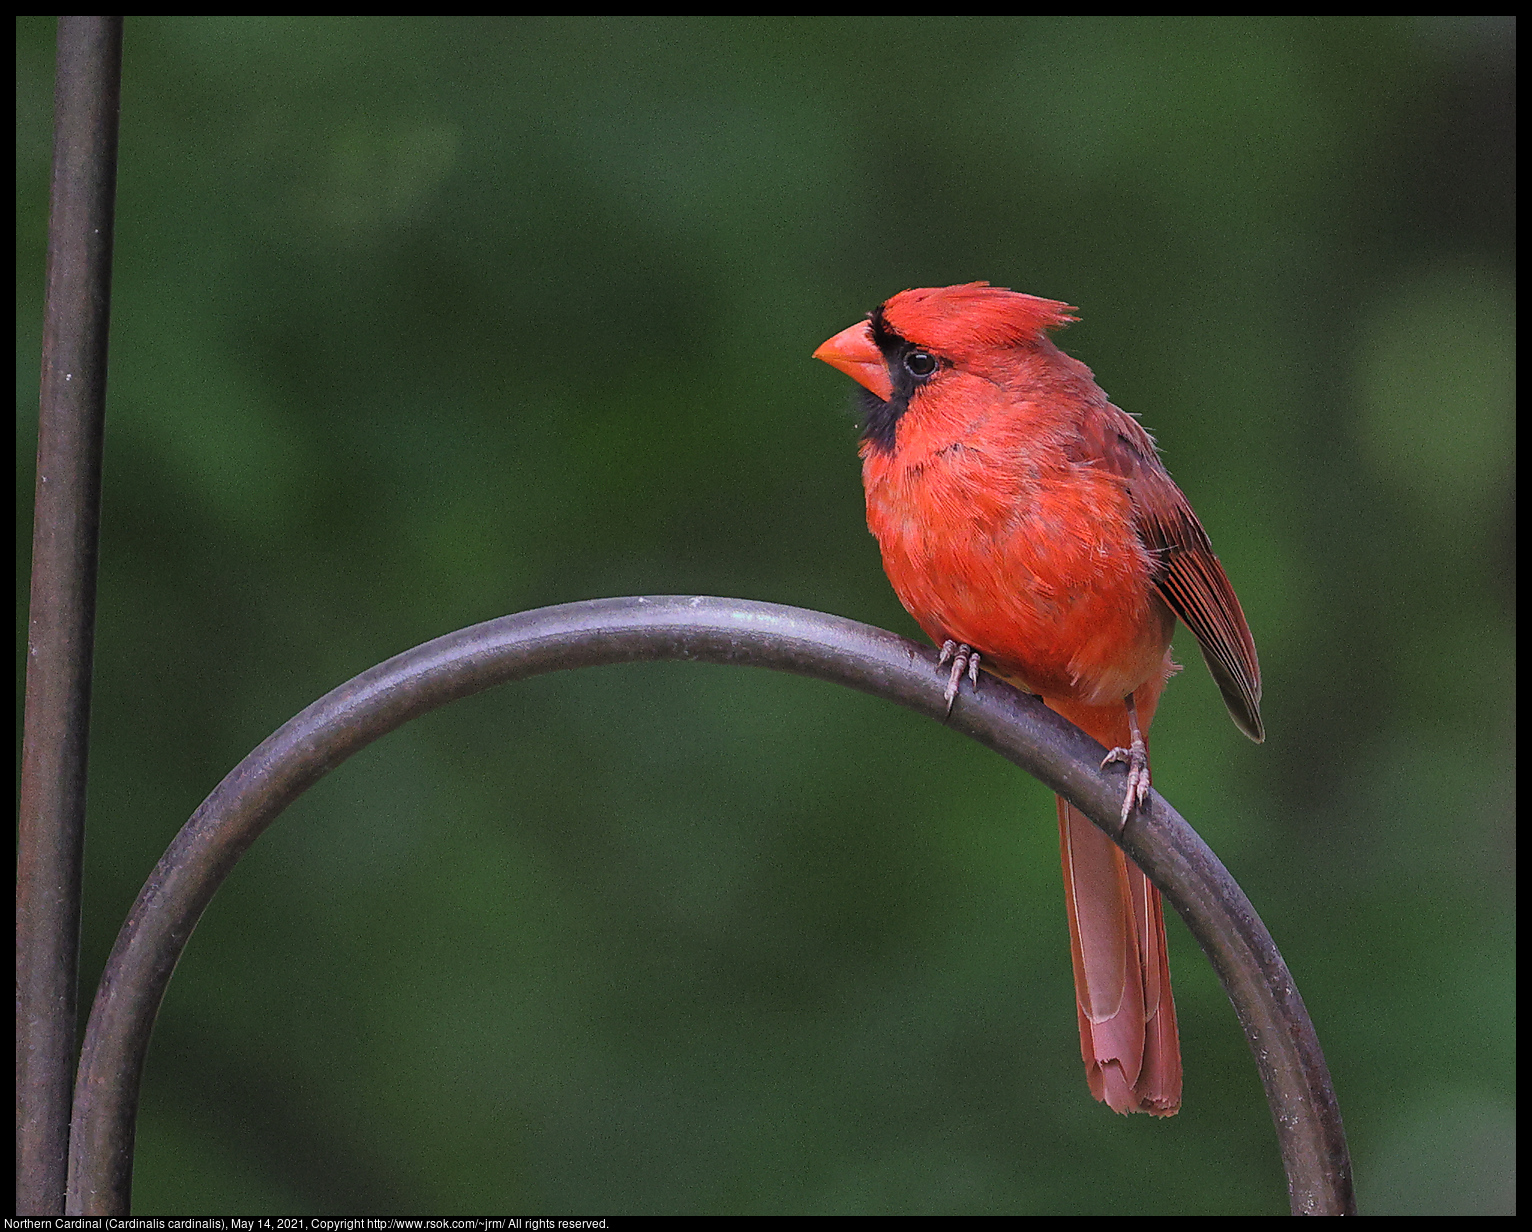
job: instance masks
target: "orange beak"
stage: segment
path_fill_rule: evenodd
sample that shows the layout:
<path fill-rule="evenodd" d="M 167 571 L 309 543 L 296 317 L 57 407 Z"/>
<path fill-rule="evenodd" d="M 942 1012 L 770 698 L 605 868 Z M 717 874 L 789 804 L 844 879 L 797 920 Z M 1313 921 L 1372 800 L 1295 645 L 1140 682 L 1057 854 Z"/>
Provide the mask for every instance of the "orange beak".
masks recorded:
<path fill-rule="evenodd" d="M 824 343 L 813 353 L 813 357 L 827 363 L 848 375 L 885 402 L 891 399 L 893 390 L 883 355 L 874 342 L 870 322 L 862 321 L 842 331 Z"/>

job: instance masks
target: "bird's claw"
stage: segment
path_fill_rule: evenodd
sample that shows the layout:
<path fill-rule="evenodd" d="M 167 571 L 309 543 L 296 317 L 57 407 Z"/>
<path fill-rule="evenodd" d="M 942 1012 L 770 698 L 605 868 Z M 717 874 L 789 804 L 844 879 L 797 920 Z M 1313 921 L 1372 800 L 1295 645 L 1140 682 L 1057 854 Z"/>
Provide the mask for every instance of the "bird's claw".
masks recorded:
<path fill-rule="evenodd" d="M 1129 748 L 1116 747 L 1109 751 L 1101 764 L 1102 769 L 1115 762 L 1125 762 L 1128 768 L 1126 790 L 1121 813 L 1121 821 L 1125 826 L 1134 807 L 1146 804 L 1150 785 L 1150 776 L 1146 745 L 1141 736 L 1136 733 Z"/>
<path fill-rule="evenodd" d="M 948 639 L 942 645 L 938 661 L 939 667 L 951 660 L 952 666 L 950 676 L 943 694 L 949 716 L 965 672 L 976 691 L 979 679 L 980 654 L 967 644 L 961 644 Z"/>

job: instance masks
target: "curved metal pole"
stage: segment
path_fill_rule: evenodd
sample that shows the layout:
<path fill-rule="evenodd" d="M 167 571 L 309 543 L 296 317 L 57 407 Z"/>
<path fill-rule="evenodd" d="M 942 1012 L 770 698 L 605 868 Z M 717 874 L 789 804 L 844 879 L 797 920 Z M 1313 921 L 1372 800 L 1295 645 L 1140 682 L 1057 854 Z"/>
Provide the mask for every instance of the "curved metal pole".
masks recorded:
<path fill-rule="evenodd" d="M 97 570 L 123 19 L 119 17 L 58 17 L 54 139 L 44 317 L 17 863 L 16 1033 L 18 1215 L 57 1216 L 64 1210 L 70 1089 L 75 1047 L 80 901 Z"/>
<path fill-rule="evenodd" d="M 130 1193 L 134 1128 L 142 1070 L 152 1026 L 173 969 L 205 906 L 239 858 L 290 802 L 344 759 L 413 718 L 495 685 L 557 670 L 639 661 L 683 659 L 787 671 L 845 684 L 942 720 L 946 672 L 935 669 L 935 652 L 886 632 L 833 616 L 778 605 L 718 598 L 669 596 L 599 600 L 539 609 L 476 625 L 419 646 L 361 674 L 314 703 L 272 735 L 225 778 L 182 828 L 143 888 L 113 947 L 89 1021 L 77 1079 L 67 1208 L 70 1214 L 127 1214 Z M 1212 960 L 1241 1019 L 1266 1087 L 1287 1172 L 1293 1213 L 1348 1213 L 1352 1208 L 1349 1162 L 1337 1107 L 1317 1039 L 1283 960 L 1247 899 L 1198 836 L 1158 795 L 1134 818 L 1125 841 L 1119 832 L 1120 777 L 1098 771 L 1102 748 L 1033 698 L 987 675 L 978 690 L 961 694 L 948 723 L 1017 764 L 1069 799 L 1126 848 L 1177 908 Z"/>

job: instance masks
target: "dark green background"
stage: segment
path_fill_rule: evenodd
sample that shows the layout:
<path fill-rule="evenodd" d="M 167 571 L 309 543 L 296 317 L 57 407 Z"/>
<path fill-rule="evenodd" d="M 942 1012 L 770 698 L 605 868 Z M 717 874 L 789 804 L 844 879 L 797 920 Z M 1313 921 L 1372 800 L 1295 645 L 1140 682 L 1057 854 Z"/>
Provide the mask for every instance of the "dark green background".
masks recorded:
<path fill-rule="evenodd" d="M 863 521 L 850 381 L 808 357 L 818 343 L 900 288 L 982 279 L 1078 304 L 1082 321 L 1059 340 L 1150 428 L 1210 532 L 1248 611 L 1265 667 L 1266 745 L 1239 736 L 1189 642 L 1157 725 L 1156 783 L 1221 853 L 1282 945 L 1326 1045 L 1367 1212 L 1506 1213 L 1514 1203 L 1512 446 L 1514 26 L 1500 20 L 637 20 L 129 18 L 127 32 L 82 974 L 87 992 L 146 873 L 198 801 L 261 739 L 321 693 L 401 649 L 490 616 L 593 596 L 695 592 L 803 604 L 919 636 L 889 591 Z M 256 845 L 211 906 L 169 990 L 146 1074 L 135 1190 L 137 1213 L 1282 1213 L 1286 1198 L 1269 1118 L 1242 1035 L 1209 967 L 1178 920 L 1170 926 L 1186 1065 L 1185 1111 L 1173 1121 L 1117 1118 L 1088 1098 L 1078 1055 L 1051 800 L 1017 769 L 932 723 L 845 689 L 757 672 L 675 664 L 582 672 L 500 689 L 408 726 L 321 782 Z M 25 606 L 51 115 L 52 22 L 18 23 L 18 613 Z"/>

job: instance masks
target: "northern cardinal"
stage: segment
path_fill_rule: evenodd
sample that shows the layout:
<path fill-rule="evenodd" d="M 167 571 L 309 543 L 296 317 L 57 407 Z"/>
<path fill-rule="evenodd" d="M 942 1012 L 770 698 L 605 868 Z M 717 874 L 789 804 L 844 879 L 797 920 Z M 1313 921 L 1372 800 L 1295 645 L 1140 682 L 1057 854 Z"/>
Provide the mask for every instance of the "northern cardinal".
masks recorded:
<path fill-rule="evenodd" d="M 813 353 L 865 386 L 861 453 L 868 522 L 899 600 L 952 664 L 947 689 L 949 706 L 965 675 L 977 688 L 979 664 L 1033 694 L 1099 741 L 1128 767 L 1123 821 L 1148 795 L 1147 729 L 1173 665 L 1168 649 L 1177 616 L 1192 630 L 1236 724 L 1257 743 L 1263 739 L 1258 658 L 1242 609 L 1201 525 L 1140 424 L 1109 401 L 1085 365 L 1059 351 L 1046 332 L 1076 320 L 1069 305 L 981 283 L 902 291 Z M 1057 808 L 1082 1053 L 1092 1094 L 1117 1111 L 1172 1116 L 1180 1106 L 1182 1074 L 1160 895 L 1141 870 L 1081 814 L 1059 798 Z"/>

